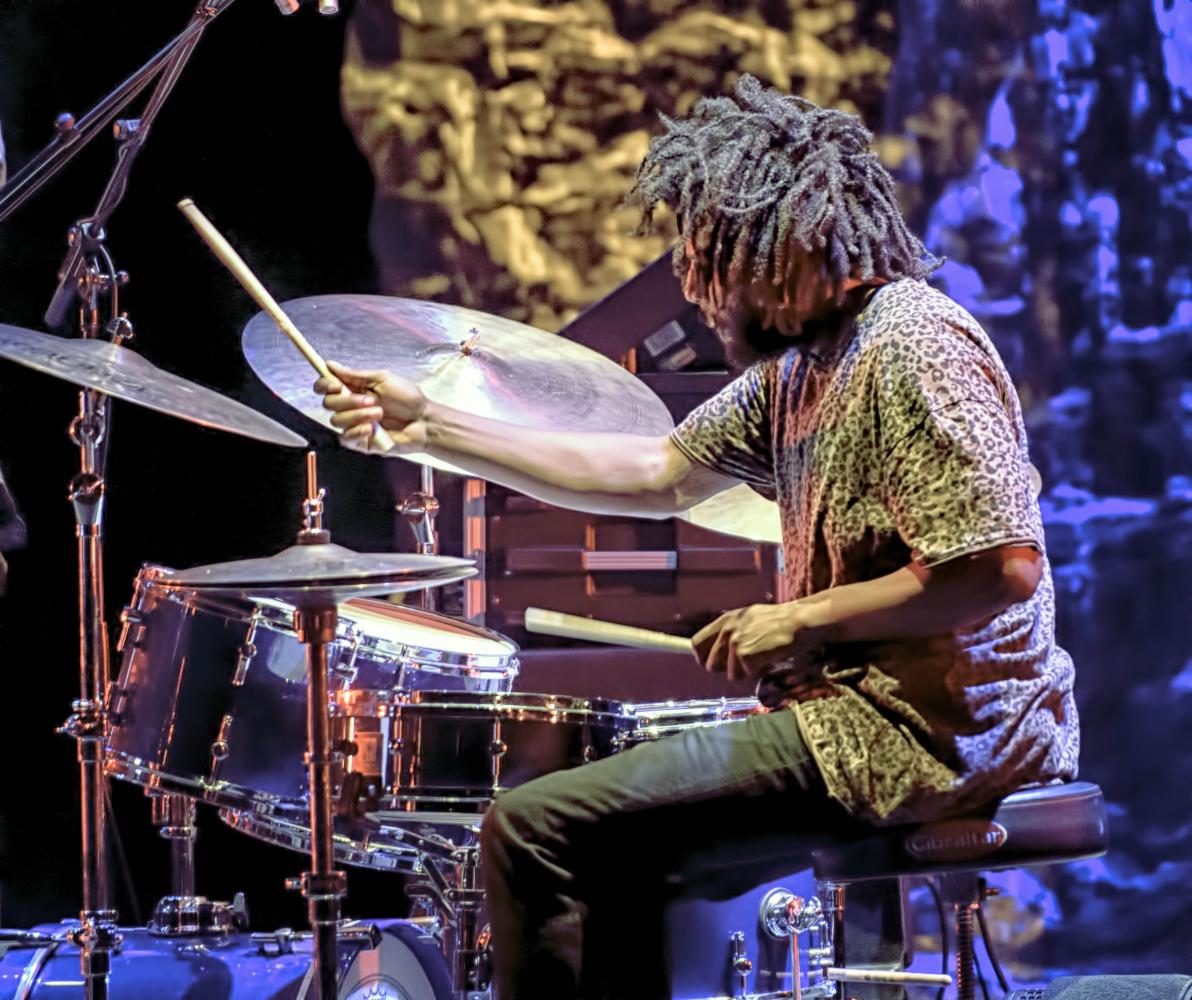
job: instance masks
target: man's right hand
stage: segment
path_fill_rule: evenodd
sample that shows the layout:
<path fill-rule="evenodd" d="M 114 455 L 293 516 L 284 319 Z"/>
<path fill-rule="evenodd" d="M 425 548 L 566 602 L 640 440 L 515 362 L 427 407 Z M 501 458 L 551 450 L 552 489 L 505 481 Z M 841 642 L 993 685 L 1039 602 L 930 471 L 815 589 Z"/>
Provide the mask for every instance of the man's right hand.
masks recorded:
<path fill-rule="evenodd" d="M 427 435 L 425 417 L 429 401 L 417 385 L 386 370 L 354 370 L 332 362 L 327 362 L 333 376 L 321 378 L 314 385 L 315 391 L 323 395 L 323 406 L 332 412 L 331 424 L 344 431 L 342 440 L 345 445 L 367 449 L 377 422 L 389 433 L 400 451 L 416 451 L 426 447 Z"/>

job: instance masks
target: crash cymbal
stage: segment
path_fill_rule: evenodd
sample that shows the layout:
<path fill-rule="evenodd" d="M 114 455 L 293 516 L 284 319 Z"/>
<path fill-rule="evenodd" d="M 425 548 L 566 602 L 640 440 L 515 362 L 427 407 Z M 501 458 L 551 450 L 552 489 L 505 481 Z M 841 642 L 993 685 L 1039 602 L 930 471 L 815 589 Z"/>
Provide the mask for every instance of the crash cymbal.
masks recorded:
<path fill-rule="evenodd" d="M 159 368 L 130 349 L 100 340 L 60 337 L 0 323 L 0 356 L 83 387 L 200 425 L 231 432 L 266 442 L 291 447 L 306 446 L 306 440 L 270 418 L 228 397 Z"/>
<path fill-rule="evenodd" d="M 261 597 L 300 601 L 305 594 L 332 599 L 337 603 L 352 597 L 401 592 L 438 586 L 472 576 L 477 572 L 471 560 L 404 553 L 358 553 L 339 545 L 326 543 L 292 546 L 272 556 L 212 564 L 165 574 L 153 581 L 153 585 L 167 589 L 197 589 L 237 596 Z"/>
<path fill-rule="evenodd" d="M 782 540 L 780 512 L 777 504 L 764 498 L 743 482 L 715 495 L 692 508 L 676 516 L 700 527 L 720 533 L 759 542 L 781 544 Z"/>
<path fill-rule="evenodd" d="M 429 399 L 472 413 L 541 429 L 666 434 L 674 424 L 663 402 L 639 379 L 604 356 L 564 338 L 507 319 L 464 308 L 423 301 L 367 295 L 325 295 L 283 302 L 284 311 L 320 355 L 357 369 L 388 369 L 419 384 Z M 308 364 L 282 335 L 268 313 L 257 314 L 243 331 L 242 346 L 251 367 L 272 391 L 310 418 L 330 428 L 330 413 L 322 407 Z M 407 454 L 403 458 L 451 471 L 468 471 L 424 454 Z"/>

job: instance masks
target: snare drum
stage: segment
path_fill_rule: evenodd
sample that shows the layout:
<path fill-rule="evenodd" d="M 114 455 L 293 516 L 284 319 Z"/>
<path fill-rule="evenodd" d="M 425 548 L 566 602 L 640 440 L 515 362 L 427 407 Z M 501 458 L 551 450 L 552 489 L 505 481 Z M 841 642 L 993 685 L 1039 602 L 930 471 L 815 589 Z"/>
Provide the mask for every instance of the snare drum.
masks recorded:
<path fill-rule="evenodd" d="M 157 937 L 142 928 L 120 928 L 122 946 L 113 954 L 106 995 L 112 1000 L 192 1000 L 196 998 L 233 997 L 242 1000 L 302 1000 L 314 994 L 310 978 L 312 962 L 310 936 L 285 930 L 274 934 L 229 933 L 184 937 Z M 431 936 L 422 927 L 404 920 L 371 921 L 381 933 L 377 948 L 362 940 L 339 940 L 340 972 L 337 1000 L 396 997 L 406 1000 L 453 1000 L 448 964 Z M 78 947 L 66 940 L 64 925 L 45 925 L 34 929 L 56 940 L 8 949 L 0 956 L 0 1000 L 82 1000 L 84 995 Z M 4 931 L 0 930 L 0 944 L 4 943 Z"/>
<path fill-rule="evenodd" d="M 108 698 L 110 728 L 105 760 L 108 773 L 144 786 L 189 795 L 230 807 L 267 808 L 283 802 L 300 809 L 306 790 L 306 650 L 294 631 L 294 607 L 276 600 L 240 601 L 192 591 L 167 590 L 153 584 L 173 571 L 150 565 L 138 573 L 133 602 L 125 611 L 120 643 L 121 672 Z M 437 686 L 508 690 L 517 672 L 516 646 L 499 635 L 432 614 L 371 600 L 353 600 L 341 605 L 336 638 L 328 652 L 331 691 L 345 691 L 360 686 L 388 690 L 425 685 L 431 677 Z"/>
<path fill-rule="evenodd" d="M 638 744 L 655 740 L 696 728 L 717 725 L 741 719 L 767 711 L 755 698 L 730 698 L 626 704 L 625 710 L 630 723 L 624 732 L 618 734 L 615 747 L 618 751 Z"/>

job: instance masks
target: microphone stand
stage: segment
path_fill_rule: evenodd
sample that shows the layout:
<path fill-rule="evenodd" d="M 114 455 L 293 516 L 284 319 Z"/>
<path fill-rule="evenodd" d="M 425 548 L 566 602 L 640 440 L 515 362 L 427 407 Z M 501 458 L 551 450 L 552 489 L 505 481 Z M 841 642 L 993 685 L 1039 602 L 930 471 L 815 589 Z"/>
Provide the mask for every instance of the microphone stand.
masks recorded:
<path fill-rule="evenodd" d="M 53 140 L 13 175 L 0 190 L 0 223 L 6 219 L 42 186 L 54 176 L 110 123 L 119 110 L 141 93 L 162 71 L 182 46 L 195 42 L 211 21 L 230 6 L 234 0 L 210 0 L 200 4 L 187 27 L 77 121 L 69 114 L 61 115 L 55 124 L 57 134 Z"/>
<path fill-rule="evenodd" d="M 103 759 L 108 726 L 104 703 L 111 674 L 103 589 L 103 523 L 106 463 L 110 440 L 111 406 L 106 395 L 86 388 L 80 394 L 80 411 L 70 427 L 70 435 L 80 452 L 80 471 L 71 480 L 68 495 L 75 513 L 78 544 L 79 646 L 80 694 L 60 732 L 75 738 L 80 769 L 82 900 L 78 926 L 68 936 L 80 948 L 80 965 L 87 1000 L 107 1000 L 111 957 L 120 945 L 116 913 L 111 906 L 105 827 L 108 791 Z M 125 104 L 158 78 L 141 118 L 119 122 L 116 131 L 121 143 L 115 168 L 92 216 L 79 220 L 68 235 L 69 250 L 58 276 L 60 282 L 45 316 L 48 326 L 59 325 L 78 297 L 81 337 L 96 339 L 105 335 L 118 345 L 132 336 L 132 325 L 119 308 L 119 289 L 129 277 L 117 269 L 105 244 L 104 225 L 124 197 L 132 164 L 167 96 L 171 92 L 206 27 L 235 0 L 202 0 L 186 29 L 77 123 L 60 120 L 59 136 L 0 190 L 0 220 L 8 216 L 101 130 Z M 103 324 L 101 301 L 106 296 L 110 303 L 111 320 Z"/>

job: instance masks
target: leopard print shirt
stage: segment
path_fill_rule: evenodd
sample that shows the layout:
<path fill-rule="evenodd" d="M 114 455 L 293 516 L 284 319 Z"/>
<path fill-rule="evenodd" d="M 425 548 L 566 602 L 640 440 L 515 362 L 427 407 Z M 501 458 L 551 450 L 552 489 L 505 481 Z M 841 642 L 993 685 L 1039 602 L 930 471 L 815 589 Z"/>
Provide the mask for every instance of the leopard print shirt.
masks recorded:
<path fill-rule="evenodd" d="M 830 588 L 882 576 L 916 560 L 927 566 L 1008 543 L 1031 544 L 1044 553 L 1043 525 L 1030 480 L 1025 430 L 1016 393 L 990 339 L 968 312 L 922 281 L 904 280 L 882 287 L 838 343 L 810 351 L 795 349 L 755 365 L 688 416 L 673 433 L 673 442 L 691 460 L 745 482 L 780 505 L 784 546 L 784 599 L 792 600 Z M 821 650 L 823 685 L 792 705 L 830 794 L 860 819 L 881 824 L 916 821 L 962 811 L 1025 784 L 1074 778 L 1079 744 L 1071 657 L 1054 642 L 1054 589 L 1045 555 L 1042 580 L 1030 599 L 969 627 L 929 638 L 839 645 Z"/>

